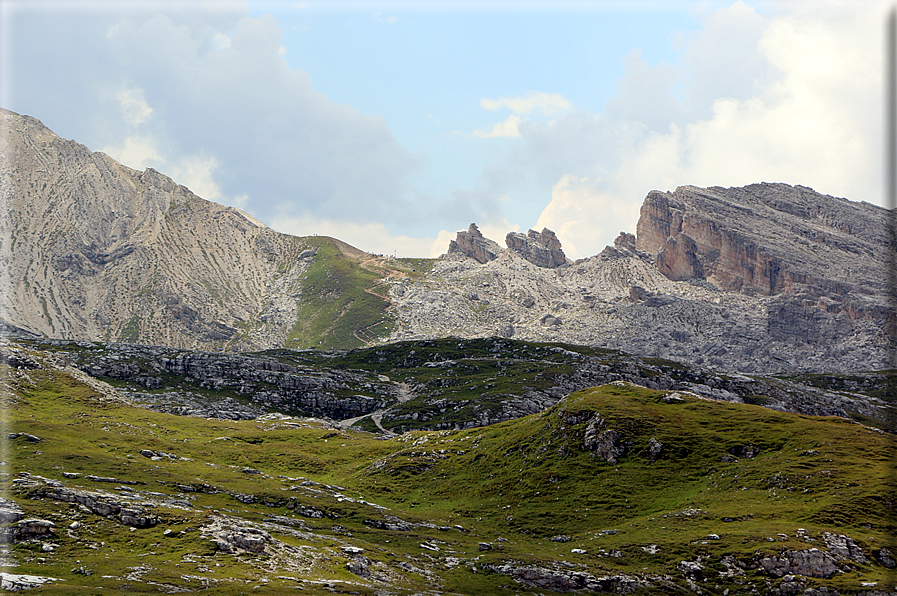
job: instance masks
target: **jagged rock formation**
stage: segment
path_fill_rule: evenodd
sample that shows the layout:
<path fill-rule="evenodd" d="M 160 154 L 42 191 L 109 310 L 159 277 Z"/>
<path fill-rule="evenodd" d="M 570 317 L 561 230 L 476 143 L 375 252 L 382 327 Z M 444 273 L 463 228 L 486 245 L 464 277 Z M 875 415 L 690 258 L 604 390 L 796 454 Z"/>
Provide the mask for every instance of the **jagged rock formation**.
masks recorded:
<path fill-rule="evenodd" d="M 495 259 L 503 250 L 496 242 L 484 237 L 478 228 L 475 223 L 471 223 L 467 231 L 458 231 L 456 239 L 451 241 L 447 252 L 449 254 L 463 254 L 473 259 L 482 264 Z"/>
<path fill-rule="evenodd" d="M 889 211 L 875 206 L 822 195 L 804 187 L 781 184 L 760 184 L 734 189 L 682 187 L 671 193 L 650 192 L 637 227 L 638 237 L 625 233 L 599 255 L 550 270 L 510 249 L 485 265 L 462 259 L 438 261 L 428 279 L 400 285 L 401 296 L 393 294 L 399 326 L 391 339 L 506 335 L 509 328 L 517 339 L 563 341 L 584 345 L 618 348 L 643 356 L 653 356 L 746 372 L 761 372 L 878 370 L 890 367 L 889 340 L 895 325 L 888 304 L 887 256 L 895 249 L 884 224 Z"/>
<path fill-rule="evenodd" d="M 519 233 L 511 232 L 506 235 L 506 244 L 509 250 L 514 251 L 526 260 L 540 267 L 553 268 L 567 264 L 567 259 L 562 250 L 560 242 L 553 231 L 544 227 L 541 233 L 531 229 L 526 235 Z"/>

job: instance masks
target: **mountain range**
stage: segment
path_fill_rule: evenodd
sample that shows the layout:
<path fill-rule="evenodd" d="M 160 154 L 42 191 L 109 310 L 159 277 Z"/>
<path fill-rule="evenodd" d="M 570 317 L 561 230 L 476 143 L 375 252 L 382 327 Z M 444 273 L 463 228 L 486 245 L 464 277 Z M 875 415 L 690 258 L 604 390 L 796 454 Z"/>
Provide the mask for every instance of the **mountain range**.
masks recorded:
<path fill-rule="evenodd" d="M 889 272 L 897 247 L 888 227 L 894 212 L 788 184 L 760 183 L 739 188 L 689 187 L 647 193 L 636 228 L 593 257 L 571 260 L 553 230 L 509 232 L 501 245 L 471 224 L 435 259 L 374 256 L 329 236 L 294 237 L 274 231 L 238 209 L 212 204 L 152 168 L 139 172 L 51 132 L 36 119 L 4 110 L 0 112 L 0 412 L 0 589 L 48 594 L 138 593 L 435 595 L 580 593 L 817 596 L 895 596 L 897 589 L 895 461 L 895 321 Z"/>
<path fill-rule="evenodd" d="M 659 357 L 742 372 L 856 371 L 889 368 L 895 325 L 887 272 L 896 247 L 886 225 L 891 213 L 875 205 L 827 196 L 801 186 L 761 183 L 735 189 L 681 187 L 672 192 L 650 191 L 642 207 L 635 235 L 624 233 L 599 255 L 573 262 L 564 256 L 560 239 L 551 231 L 507 234 L 505 248 L 481 235 L 475 224 L 458 236 L 439 259 L 393 259 L 371 255 L 330 237 L 293 237 L 274 231 L 239 210 L 203 200 L 152 168 L 139 173 L 75 142 L 61 139 L 33 118 L 3 111 L 4 155 L 1 177 L 6 216 L 0 221 L 0 248 L 6 269 L 0 319 L 27 332 L 48 337 L 126 342 L 208 350 L 242 351 L 281 347 L 351 348 L 405 339 L 466 338 L 498 336 L 621 349 L 640 356 Z"/>

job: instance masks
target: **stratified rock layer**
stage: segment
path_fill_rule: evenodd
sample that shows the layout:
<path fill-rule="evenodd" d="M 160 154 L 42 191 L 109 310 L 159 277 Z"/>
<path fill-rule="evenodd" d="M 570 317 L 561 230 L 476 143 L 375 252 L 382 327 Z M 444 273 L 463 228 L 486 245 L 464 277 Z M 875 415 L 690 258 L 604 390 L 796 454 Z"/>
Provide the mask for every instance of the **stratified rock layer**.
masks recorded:
<path fill-rule="evenodd" d="M 671 280 L 708 279 L 724 290 L 770 295 L 803 291 L 815 297 L 827 296 L 846 304 L 850 295 L 880 295 L 886 293 L 886 280 L 882 273 L 888 265 L 888 248 L 893 246 L 884 224 L 888 211 L 877 206 L 824 195 L 806 187 L 761 183 L 739 188 L 701 188 L 684 186 L 671 193 L 650 192 L 644 202 L 637 228 L 637 249 L 658 254 L 657 265 Z"/>

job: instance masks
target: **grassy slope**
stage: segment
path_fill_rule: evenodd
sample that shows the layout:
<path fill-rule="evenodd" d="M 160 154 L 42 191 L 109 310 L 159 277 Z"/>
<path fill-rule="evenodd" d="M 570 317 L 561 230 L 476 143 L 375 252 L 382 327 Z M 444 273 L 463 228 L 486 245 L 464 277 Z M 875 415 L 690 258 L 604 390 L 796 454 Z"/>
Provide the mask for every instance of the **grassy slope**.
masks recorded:
<path fill-rule="evenodd" d="M 297 319 L 285 345 L 292 348 L 347 348 L 365 345 L 354 333 L 363 331 L 366 337 L 380 337 L 388 334 L 392 323 L 386 311 L 390 303 L 384 298 L 385 287 L 377 295 L 375 287 L 381 276 L 377 272 L 362 268 L 356 261 L 344 255 L 330 237 L 310 237 L 303 240 L 319 249 L 306 274 L 301 294 Z"/>
<path fill-rule="evenodd" d="M 143 482 L 134 489 L 177 495 L 175 484 L 203 483 L 267 500 L 271 506 L 241 503 L 228 494 L 189 493 L 193 508 L 157 507 L 162 525 L 136 531 L 65 504 L 13 495 L 30 515 L 56 520 L 55 552 L 42 552 L 39 543 L 16 545 L 17 572 L 62 577 L 66 582 L 36 593 L 95 594 L 99 588 L 132 593 L 160 589 L 146 581 L 200 589 L 204 581 L 212 594 L 245 594 L 263 583 L 265 594 L 294 593 L 298 584 L 311 591 L 373 593 L 373 586 L 348 572 L 340 545 L 360 546 L 379 568 L 392 570 L 394 593 L 416 593 L 437 587 L 455 593 L 514 593 L 523 589 L 507 577 L 490 572 L 482 566 L 510 560 L 543 564 L 563 559 L 593 573 L 669 574 L 676 585 L 686 585 L 676 563 L 703 555 L 711 584 L 742 591 L 734 581 L 753 582 L 764 591 L 764 578 L 750 573 L 744 579 L 716 579 L 722 554 L 744 557 L 821 545 L 796 539 L 798 526 L 815 537 L 828 530 L 854 537 L 868 556 L 894 535 L 893 437 L 838 419 L 821 419 L 771 411 L 755 406 L 697 400 L 666 404 L 659 393 L 636 387 L 607 386 L 577 393 L 542 414 L 470 431 L 414 432 L 386 442 L 360 432 L 336 432 L 313 423 L 291 426 L 278 422 L 235 422 L 174 417 L 98 400 L 95 392 L 60 371 L 5 371 L 11 381 L 3 397 L 11 402 L 1 432 L 27 432 L 45 439 L 39 444 L 20 438 L 8 443 L 6 472 L 26 471 L 91 489 L 116 487 L 63 478 L 63 470 Z M 197 531 L 166 538 L 162 531 L 195 529 L 209 520 L 213 511 L 258 522 L 272 513 L 297 519 L 311 530 L 303 537 L 271 534 L 305 553 L 305 564 L 289 570 L 265 570 L 271 558 L 219 554 Z M 564 414 L 596 412 L 631 442 L 631 450 L 614 466 L 582 450 L 585 423 L 564 424 Z M 345 487 L 342 494 L 378 503 L 408 522 L 430 521 L 439 526 L 461 525 L 470 532 L 419 527 L 407 532 L 374 529 L 363 522 L 385 516 L 369 506 L 298 488 L 298 476 Z M 858 588 L 861 581 L 889 582 L 879 565 L 867 565 L 824 582 L 841 590 Z M 720 459 L 731 447 L 748 444 L 761 448 L 757 458 L 724 464 Z M 314 519 L 298 517 L 283 504 L 288 497 L 337 517 Z M 161 450 L 192 459 L 155 462 L 138 455 L 141 449 Z M 400 562 L 435 571 L 440 581 L 396 567 Z M 664 444 L 659 458 L 652 463 L 646 449 L 650 437 Z M 85 526 L 70 535 L 63 530 L 75 518 Z M 557 533 L 573 537 L 567 544 L 548 540 Z M 491 542 L 497 549 L 479 553 L 477 542 Z M 424 540 L 441 548 L 438 553 L 420 547 Z M 126 578 L 142 565 L 141 582 Z M 93 570 L 91 577 L 72 572 L 81 566 Z M 652 543 L 660 547 L 652 556 L 641 548 Z M 326 580 L 332 588 L 325 588 L 303 580 Z M 12 489 L 10 476 L 1 476 L 4 489 Z M 262 471 L 262 475 L 242 473 L 244 466 Z M 463 561 L 447 567 L 447 554 Z M 705 540 L 708 533 L 720 534 L 720 541 Z M 588 554 L 571 554 L 571 548 L 584 548 Z M 601 555 L 618 549 L 620 558 Z"/>

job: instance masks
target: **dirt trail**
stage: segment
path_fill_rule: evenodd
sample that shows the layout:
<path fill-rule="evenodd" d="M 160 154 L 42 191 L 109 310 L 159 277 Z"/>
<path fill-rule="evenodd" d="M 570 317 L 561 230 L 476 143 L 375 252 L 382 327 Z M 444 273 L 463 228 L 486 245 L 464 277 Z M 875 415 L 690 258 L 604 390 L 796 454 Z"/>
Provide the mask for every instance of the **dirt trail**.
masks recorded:
<path fill-rule="evenodd" d="M 383 414 L 387 412 L 390 408 L 384 408 L 365 415 L 353 418 L 342 420 L 336 422 L 339 427 L 344 429 L 348 428 L 360 420 L 369 417 L 378 429 L 387 437 L 397 436 L 396 434 L 384 428 L 381 423 Z M 416 394 L 413 390 L 413 386 L 407 383 L 395 383 L 397 403 L 404 403 L 414 398 Z"/>

